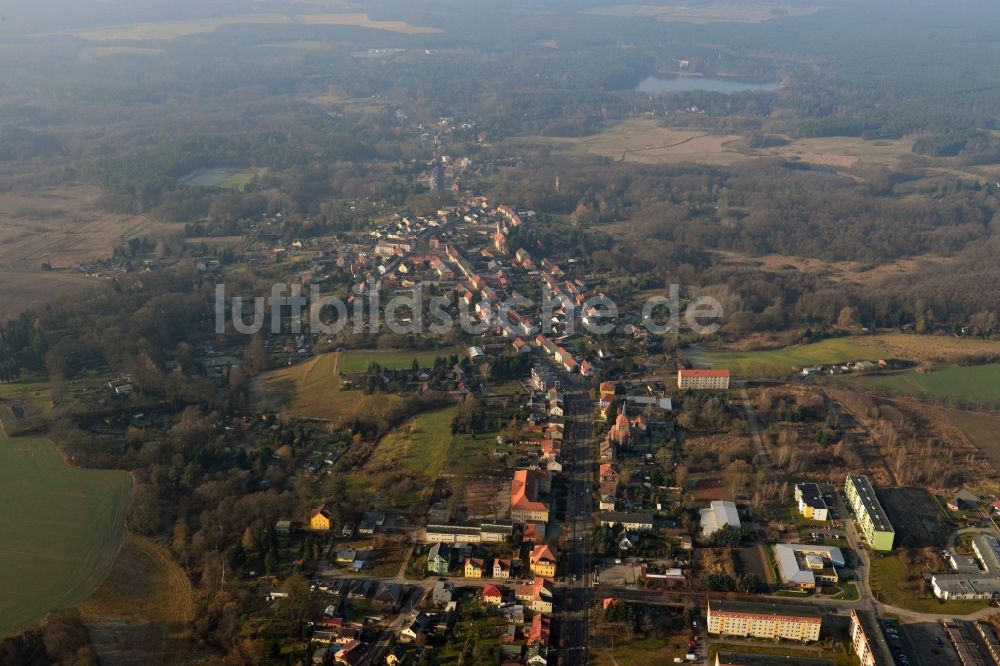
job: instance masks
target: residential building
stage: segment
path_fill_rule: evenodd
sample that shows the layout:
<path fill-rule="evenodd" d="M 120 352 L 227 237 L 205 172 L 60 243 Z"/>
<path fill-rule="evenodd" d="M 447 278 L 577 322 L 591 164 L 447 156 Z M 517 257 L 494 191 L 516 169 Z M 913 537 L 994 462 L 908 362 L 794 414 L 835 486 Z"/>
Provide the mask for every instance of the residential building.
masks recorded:
<path fill-rule="evenodd" d="M 678 371 L 677 381 L 679 389 L 686 390 L 725 390 L 730 388 L 730 370 L 682 369 Z"/>
<path fill-rule="evenodd" d="M 819 583 L 835 584 L 839 582 L 839 575 L 837 569 L 845 566 L 844 555 L 838 547 L 795 544 L 774 544 L 773 551 L 783 586 L 800 589 L 815 589 Z"/>
<path fill-rule="evenodd" d="M 962 488 L 948 501 L 947 506 L 949 510 L 957 512 L 958 511 L 974 509 L 979 506 L 979 500 L 978 496 L 970 492 L 968 489 Z"/>
<path fill-rule="evenodd" d="M 700 510 L 700 520 L 703 536 L 709 537 L 724 526 L 728 526 L 740 531 L 741 524 L 735 502 L 718 500 L 712 501 L 709 508 Z"/>
<path fill-rule="evenodd" d="M 653 530 L 653 518 L 651 514 L 613 511 L 602 511 L 600 514 L 600 521 L 602 526 L 609 526 L 622 525 L 626 530 L 633 531 Z"/>
<path fill-rule="evenodd" d="M 440 542 L 446 544 L 474 544 L 481 542 L 481 530 L 480 526 L 466 525 L 436 524 L 428 524 L 425 531 L 424 541 L 432 543 Z"/>
<path fill-rule="evenodd" d="M 547 471 L 516 469 L 511 485 L 510 498 L 511 520 L 521 523 L 531 521 L 547 523 L 549 516 L 548 505 L 539 499 L 542 492 L 548 492 L 551 481 L 551 474 Z"/>
<path fill-rule="evenodd" d="M 447 604 L 454 600 L 454 585 L 449 581 L 437 581 L 432 593 L 432 599 L 435 604 Z"/>
<path fill-rule="evenodd" d="M 331 529 L 333 523 L 332 516 L 332 511 L 329 505 L 325 504 L 320 507 L 313 509 L 310 515 L 309 524 L 311 530 L 318 531 L 327 531 Z"/>
<path fill-rule="evenodd" d="M 877 625 L 877 621 L 871 613 L 867 611 L 852 610 L 850 629 L 851 644 L 854 652 L 858 657 L 861 666 L 874 666 L 881 664 L 881 660 L 875 657 L 878 648 L 876 642 L 877 638 L 880 634 L 880 629 Z"/>
<path fill-rule="evenodd" d="M 863 475 L 848 475 L 845 484 L 845 496 L 855 515 L 858 528 L 874 551 L 892 551 L 894 538 L 894 530 L 883 507 L 879 502 L 868 477 Z"/>
<path fill-rule="evenodd" d="M 535 577 L 532 583 L 524 584 L 515 586 L 515 598 L 531 610 L 538 613 L 551 613 L 553 594 L 551 583 L 545 579 L 540 577 Z"/>
<path fill-rule="evenodd" d="M 953 554 L 953 567 L 960 573 L 952 574 L 934 574 L 931 580 L 933 591 L 938 598 L 945 600 L 972 600 L 977 599 L 986 600 L 1000 597 L 1000 541 L 991 534 L 977 534 L 972 541 L 972 547 L 979 565 Z"/>
<path fill-rule="evenodd" d="M 492 573 L 492 577 L 496 579 L 505 580 L 510 579 L 511 569 L 511 560 L 507 559 L 495 558 L 493 562 Z"/>
<path fill-rule="evenodd" d="M 822 615 L 816 610 L 807 606 L 793 606 L 773 604 L 709 600 L 707 618 L 707 630 L 710 634 L 760 638 L 769 640 L 780 639 L 808 642 L 819 640 L 822 621 Z"/>
<path fill-rule="evenodd" d="M 484 560 L 477 558 L 466 558 L 464 566 L 464 578 L 483 578 L 485 567 Z"/>
<path fill-rule="evenodd" d="M 498 606 L 503 602 L 503 594 L 501 588 L 492 584 L 486 584 L 481 590 L 481 594 L 484 604 Z"/>
<path fill-rule="evenodd" d="M 554 578 L 556 574 L 556 558 L 549 545 L 539 545 L 534 547 L 530 553 L 529 558 L 530 570 L 533 575 L 545 578 Z"/>
<path fill-rule="evenodd" d="M 451 550 L 448 545 L 439 542 L 434 544 L 428 552 L 427 563 L 427 572 L 434 574 L 443 575 L 447 574 L 450 568 L 452 555 Z"/>
<path fill-rule="evenodd" d="M 828 518 L 828 508 L 817 483 L 800 483 L 795 486 L 794 495 L 797 502 L 800 513 L 806 518 L 817 521 L 826 521 Z"/>

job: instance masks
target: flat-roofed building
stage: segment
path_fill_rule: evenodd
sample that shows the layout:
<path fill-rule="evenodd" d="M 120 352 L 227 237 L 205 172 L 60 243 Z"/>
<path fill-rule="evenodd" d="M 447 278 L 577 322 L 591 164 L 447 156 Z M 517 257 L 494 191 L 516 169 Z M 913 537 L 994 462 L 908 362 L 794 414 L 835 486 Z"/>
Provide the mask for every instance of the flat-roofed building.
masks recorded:
<path fill-rule="evenodd" d="M 828 508 L 817 483 L 801 483 L 795 485 L 794 495 L 797 502 L 800 513 L 807 518 L 818 521 L 826 521 L 828 518 Z"/>
<path fill-rule="evenodd" d="M 883 507 L 878 500 L 874 490 L 867 476 L 861 475 L 848 475 L 845 484 L 845 494 L 849 504 L 854 512 L 859 529 L 874 551 L 892 551 L 894 538 L 894 530 Z"/>
<path fill-rule="evenodd" d="M 773 604 L 710 600 L 708 604 L 707 629 L 710 634 L 760 638 L 769 640 L 780 639 L 808 642 L 820 640 L 822 617 L 820 613 L 811 607 Z"/>
<path fill-rule="evenodd" d="M 691 369 L 679 369 L 677 379 L 678 388 L 684 390 L 725 390 L 730 388 L 730 370 Z"/>
<path fill-rule="evenodd" d="M 938 598 L 946 600 L 986 600 L 1000 597 L 1000 540 L 989 534 L 977 534 L 972 541 L 972 547 L 982 569 L 973 562 L 952 553 L 950 559 L 958 573 L 952 574 L 934 574 L 931 580 L 933 591 Z"/>
<path fill-rule="evenodd" d="M 703 536 L 709 537 L 724 526 L 728 526 L 738 531 L 741 527 L 739 516 L 735 503 L 728 501 L 718 501 L 711 501 L 709 508 L 700 510 L 700 520 Z"/>
<path fill-rule="evenodd" d="M 801 589 L 813 589 L 820 583 L 836 584 L 839 580 L 838 568 L 842 568 L 845 564 L 843 553 L 839 548 L 830 546 L 795 544 L 775 544 L 773 550 L 783 586 Z"/>

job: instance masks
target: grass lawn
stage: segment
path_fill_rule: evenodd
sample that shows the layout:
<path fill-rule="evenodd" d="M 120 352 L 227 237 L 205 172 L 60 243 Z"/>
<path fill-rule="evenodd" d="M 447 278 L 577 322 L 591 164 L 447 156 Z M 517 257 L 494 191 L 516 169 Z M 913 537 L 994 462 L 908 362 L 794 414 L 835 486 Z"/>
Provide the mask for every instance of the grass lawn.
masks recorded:
<path fill-rule="evenodd" d="M 964 615 L 986 608 L 987 604 L 981 601 L 962 601 L 942 602 L 932 597 L 914 599 L 905 594 L 907 573 L 909 573 L 897 555 L 870 558 L 872 591 L 885 603 L 918 612 Z"/>
<path fill-rule="evenodd" d="M 764 644 L 760 641 L 751 640 L 744 643 L 736 642 L 716 643 L 712 644 L 709 651 L 709 663 L 714 663 L 716 652 L 730 652 L 753 653 L 767 655 L 775 655 L 790 658 L 797 657 L 819 659 L 829 659 L 839 666 L 852 666 L 857 663 L 853 656 L 845 651 L 826 651 L 818 648 L 814 650 L 795 647 L 792 643 L 783 642 L 779 644 Z"/>
<path fill-rule="evenodd" d="M 911 371 L 895 374 L 854 377 L 846 380 L 854 388 L 869 392 L 893 395 L 901 395 L 929 401 L 957 406 L 970 406 L 986 408 L 1000 407 L 1000 364 L 944 368 L 922 373 Z"/>
<path fill-rule="evenodd" d="M 595 648 L 591 656 L 591 662 L 596 665 L 603 665 L 612 666 L 616 664 L 671 664 L 675 656 L 683 656 L 687 649 L 673 650 L 665 640 L 654 638 L 646 638 L 633 641 L 628 641 L 621 636 L 621 640 L 615 638 L 613 649 L 610 641 L 603 641 L 604 647 Z"/>
<path fill-rule="evenodd" d="M 453 349 L 417 352 L 404 350 L 392 351 L 366 350 L 350 350 L 341 353 L 340 370 L 345 374 L 365 373 L 372 362 L 377 363 L 385 369 L 393 370 L 410 369 L 415 358 L 423 369 L 432 367 L 436 358 L 441 357 L 447 357 L 453 354 L 459 354 L 458 350 Z"/>
<path fill-rule="evenodd" d="M 1000 470 L 1000 439 L 996 435 L 1000 430 L 1000 415 L 954 410 L 946 410 L 947 415 L 983 453 L 992 463 L 995 468 Z"/>
<path fill-rule="evenodd" d="M 374 453 L 374 459 L 380 463 L 391 461 L 426 475 L 432 479 L 437 478 L 443 468 L 448 452 L 451 439 L 451 423 L 457 407 L 451 406 L 442 409 L 421 413 L 411 421 L 392 431 L 380 441 Z"/>
<path fill-rule="evenodd" d="M 124 513 L 131 480 L 125 472 L 84 470 L 67 466 L 52 443 L 42 436 L 6 439 L 0 437 L 0 527 L 4 536 L 0 546 L 0 636 L 55 609 L 71 606 L 88 597 L 103 581 L 120 550 L 124 533 Z"/>
<path fill-rule="evenodd" d="M 883 355 L 877 350 L 850 338 L 833 338 L 814 343 L 793 346 L 777 350 L 742 352 L 714 351 L 695 349 L 688 349 L 683 353 L 697 367 L 728 368 L 736 377 L 779 377 L 793 374 L 798 367 L 829 364 L 846 361 L 877 360 Z"/>

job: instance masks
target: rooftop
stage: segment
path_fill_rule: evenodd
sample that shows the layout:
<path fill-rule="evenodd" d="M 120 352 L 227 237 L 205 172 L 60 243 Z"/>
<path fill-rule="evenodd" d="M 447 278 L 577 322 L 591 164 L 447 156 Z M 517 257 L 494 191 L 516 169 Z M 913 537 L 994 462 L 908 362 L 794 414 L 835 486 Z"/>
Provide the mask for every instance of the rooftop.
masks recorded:
<path fill-rule="evenodd" d="M 709 600 L 709 612 L 715 612 L 767 616 L 777 616 L 801 618 L 819 619 L 823 616 L 819 611 L 810 606 L 789 604 L 761 603 L 736 601 L 714 600 Z"/>
<path fill-rule="evenodd" d="M 884 532 L 895 532 L 886 514 L 877 497 L 868 477 L 863 475 L 848 475 L 847 482 L 853 486 L 876 530 Z"/>

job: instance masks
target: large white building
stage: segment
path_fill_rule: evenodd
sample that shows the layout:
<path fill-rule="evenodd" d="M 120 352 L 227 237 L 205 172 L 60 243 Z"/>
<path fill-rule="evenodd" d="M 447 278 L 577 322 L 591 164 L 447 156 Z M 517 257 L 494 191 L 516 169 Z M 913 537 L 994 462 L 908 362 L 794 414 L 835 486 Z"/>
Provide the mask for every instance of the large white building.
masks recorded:
<path fill-rule="evenodd" d="M 736 505 L 730 501 L 713 501 L 709 508 L 700 510 L 700 519 L 703 535 L 707 538 L 724 526 L 730 526 L 739 531 L 741 525 Z"/>
<path fill-rule="evenodd" d="M 772 604 L 708 600 L 707 629 L 710 634 L 760 638 L 769 640 L 780 639 L 808 642 L 819 640 L 822 621 L 821 613 L 808 606 L 791 606 Z"/>
<path fill-rule="evenodd" d="M 836 584 L 839 580 L 837 569 L 845 566 L 845 559 L 840 548 L 829 546 L 796 544 L 775 544 L 773 550 L 783 585 L 801 589 L 814 589 L 818 583 Z"/>
<path fill-rule="evenodd" d="M 868 612 L 852 610 L 850 631 L 852 647 L 860 662 L 861 666 L 875 666 L 883 662 L 875 658 L 876 641 L 880 631 L 873 618 Z"/>
<path fill-rule="evenodd" d="M 958 600 L 991 599 L 1000 597 L 1000 540 L 989 534 L 978 534 L 973 538 L 972 548 L 983 570 L 975 572 L 951 574 L 936 574 L 931 578 L 932 587 L 936 596 L 944 600 Z"/>
<path fill-rule="evenodd" d="M 817 521 L 826 521 L 828 518 L 828 508 L 817 483 L 801 483 L 795 485 L 794 496 L 797 502 L 800 513 L 805 517 Z"/>

